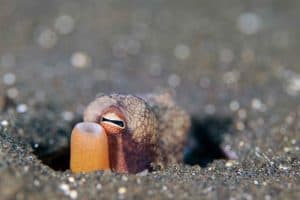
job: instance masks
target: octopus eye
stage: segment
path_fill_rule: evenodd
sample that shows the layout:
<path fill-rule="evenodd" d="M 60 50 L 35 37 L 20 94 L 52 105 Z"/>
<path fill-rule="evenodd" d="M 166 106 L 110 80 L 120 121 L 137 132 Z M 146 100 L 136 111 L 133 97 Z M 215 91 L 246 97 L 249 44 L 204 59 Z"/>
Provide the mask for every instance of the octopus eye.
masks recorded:
<path fill-rule="evenodd" d="M 111 123 L 118 126 L 122 128 L 124 127 L 124 122 L 121 120 L 116 120 L 103 117 L 102 118 L 102 122 L 106 122 Z"/>
<path fill-rule="evenodd" d="M 102 124 L 105 129 L 107 129 L 108 132 L 115 133 L 121 132 L 125 127 L 125 123 L 123 119 L 121 118 L 116 114 L 112 112 L 111 112 L 103 115 L 100 120 L 100 124 Z"/>

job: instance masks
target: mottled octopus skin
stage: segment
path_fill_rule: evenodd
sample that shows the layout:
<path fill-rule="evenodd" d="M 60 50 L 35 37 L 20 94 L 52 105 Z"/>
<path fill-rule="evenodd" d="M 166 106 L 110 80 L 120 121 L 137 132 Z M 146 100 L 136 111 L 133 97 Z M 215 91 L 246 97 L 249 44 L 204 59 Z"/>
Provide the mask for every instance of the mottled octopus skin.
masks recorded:
<path fill-rule="evenodd" d="M 173 163 L 183 162 L 183 153 L 188 131 L 190 126 L 190 119 L 188 114 L 182 109 L 176 106 L 169 93 L 163 93 L 161 94 L 150 94 L 138 96 L 118 94 L 104 95 L 97 98 L 86 107 L 84 114 L 84 121 L 100 123 L 101 116 L 110 109 L 117 110 L 123 116 L 125 123 L 125 129 L 120 133 L 107 133 L 108 137 L 109 149 L 110 166 L 113 171 L 128 173 L 136 173 L 151 168 L 152 165 L 157 166 L 164 167 Z"/>

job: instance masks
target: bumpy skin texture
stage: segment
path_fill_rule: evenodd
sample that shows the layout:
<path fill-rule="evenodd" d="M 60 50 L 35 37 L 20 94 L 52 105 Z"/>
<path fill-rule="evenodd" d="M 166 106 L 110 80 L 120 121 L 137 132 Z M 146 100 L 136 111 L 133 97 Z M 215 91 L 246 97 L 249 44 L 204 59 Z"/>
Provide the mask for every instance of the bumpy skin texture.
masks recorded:
<path fill-rule="evenodd" d="M 135 173 L 151 167 L 151 165 L 157 165 L 164 167 L 170 164 L 183 161 L 183 152 L 188 130 L 190 126 L 190 120 L 188 114 L 180 108 L 176 106 L 168 92 L 163 94 L 150 94 L 137 96 L 116 94 L 100 96 L 88 105 L 84 113 L 84 121 L 96 122 L 100 123 L 101 117 L 108 110 L 117 110 L 121 117 L 124 118 L 125 126 L 124 130 L 120 133 L 108 133 L 109 148 L 110 154 L 110 164 L 113 171 Z"/>
<path fill-rule="evenodd" d="M 160 165 L 162 167 L 172 164 L 176 163 L 183 162 L 183 157 L 184 147 L 186 144 L 188 132 L 191 124 L 189 115 L 181 108 L 176 105 L 170 93 L 166 93 L 156 94 L 148 94 L 144 96 L 145 101 L 148 103 L 152 110 L 155 114 L 157 118 L 158 124 L 158 147 L 157 156 L 154 164 Z"/>

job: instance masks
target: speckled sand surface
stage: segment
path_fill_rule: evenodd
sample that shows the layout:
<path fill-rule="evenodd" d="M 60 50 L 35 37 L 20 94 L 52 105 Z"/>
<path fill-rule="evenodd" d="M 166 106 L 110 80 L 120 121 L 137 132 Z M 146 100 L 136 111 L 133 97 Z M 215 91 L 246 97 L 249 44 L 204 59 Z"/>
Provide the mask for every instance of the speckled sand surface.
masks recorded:
<path fill-rule="evenodd" d="M 102 1 L 9 1 L 3 0 L 0 7 L 0 119 L 0 199 L 200 199 L 300 199 L 300 193 L 300 50 L 299 24 L 300 2 L 296 0 L 278 1 L 195 1 Z M 142 93 L 154 91 L 162 88 L 173 88 L 177 102 L 199 121 L 206 118 L 214 119 L 231 118 L 232 124 L 221 145 L 235 151 L 239 157 L 237 161 L 215 160 L 206 167 L 192 166 L 181 164 L 153 172 L 146 172 L 136 175 L 125 175 L 108 172 L 100 172 L 77 176 L 69 171 L 56 171 L 39 161 L 67 146 L 72 124 L 80 120 L 83 107 L 99 93 L 109 93 L 113 91 L 125 93 Z"/>

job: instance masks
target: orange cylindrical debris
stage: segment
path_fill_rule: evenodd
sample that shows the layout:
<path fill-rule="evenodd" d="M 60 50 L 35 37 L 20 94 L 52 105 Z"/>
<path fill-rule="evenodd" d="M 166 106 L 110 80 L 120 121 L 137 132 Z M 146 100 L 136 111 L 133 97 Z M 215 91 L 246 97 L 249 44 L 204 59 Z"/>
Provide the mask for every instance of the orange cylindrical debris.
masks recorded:
<path fill-rule="evenodd" d="M 100 170 L 110 169 L 109 163 L 109 159 L 108 144 L 107 136 L 104 129 L 99 124 L 91 122 L 83 122 L 75 125 L 75 126 L 72 132 L 71 138 L 70 166 L 71 171 L 76 173 L 83 172 L 88 172 Z"/>

